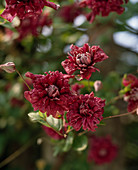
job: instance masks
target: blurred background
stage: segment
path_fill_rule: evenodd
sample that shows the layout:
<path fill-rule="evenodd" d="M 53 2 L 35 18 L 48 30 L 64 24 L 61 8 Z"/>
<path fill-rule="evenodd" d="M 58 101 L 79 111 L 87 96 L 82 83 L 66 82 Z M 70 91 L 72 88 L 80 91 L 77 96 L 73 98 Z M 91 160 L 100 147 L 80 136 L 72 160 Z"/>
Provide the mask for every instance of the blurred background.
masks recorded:
<path fill-rule="evenodd" d="M 2 18 L 0 18 L 0 64 L 12 61 L 16 64 L 16 67 L 23 76 L 28 71 L 38 74 L 42 74 L 45 72 L 58 70 L 66 73 L 61 65 L 61 61 L 65 60 L 71 44 L 81 46 L 88 42 L 90 46 L 99 45 L 110 58 L 96 66 L 102 71 L 94 73 L 91 77 L 91 81 L 102 80 L 103 84 L 103 89 L 95 94 L 110 101 L 113 97 L 118 96 L 121 85 L 122 76 L 126 73 L 131 73 L 137 76 L 138 60 L 138 0 L 131 0 L 124 5 L 125 11 L 122 15 L 112 13 L 107 17 L 96 16 L 95 20 L 91 25 L 78 8 L 76 12 L 70 12 L 73 7 L 64 9 L 64 6 L 69 6 L 73 4 L 74 0 L 63 1 L 59 0 L 53 2 L 60 4 L 61 8 L 57 11 L 46 7 L 43 15 L 36 25 L 29 21 L 22 23 L 16 16 L 12 23 L 8 22 L 4 23 Z M 31 105 L 24 97 L 24 91 L 28 90 L 26 86 L 21 79 L 16 73 L 8 74 L 0 69 L 0 163 L 8 157 L 2 169 L 7 170 L 66 170 L 116 170 L 138 170 L 138 117 L 134 115 L 130 115 L 125 117 L 110 119 L 104 121 L 105 125 L 96 129 L 95 135 L 102 136 L 109 134 L 112 136 L 113 140 L 119 147 L 119 152 L 116 159 L 110 163 L 99 166 L 87 161 L 88 148 L 84 151 L 79 153 L 72 150 L 68 152 L 60 154 L 56 157 L 53 156 L 53 143 L 51 146 L 51 139 L 43 130 L 40 124 L 32 123 L 28 117 L 28 113 L 34 111 Z M 104 114 L 109 115 L 121 114 L 127 112 L 127 103 L 122 100 L 118 100 L 114 105 L 109 105 L 105 110 Z M 0 11 L 2 12 L 5 6 L 4 0 L 0 0 Z M 82 91 L 83 94 L 90 92 L 86 86 Z M 37 29 L 38 34 L 33 33 L 33 29 Z M 27 82 L 31 85 L 31 81 L 26 79 Z M 91 87 L 91 91 L 95 90 Z"/>

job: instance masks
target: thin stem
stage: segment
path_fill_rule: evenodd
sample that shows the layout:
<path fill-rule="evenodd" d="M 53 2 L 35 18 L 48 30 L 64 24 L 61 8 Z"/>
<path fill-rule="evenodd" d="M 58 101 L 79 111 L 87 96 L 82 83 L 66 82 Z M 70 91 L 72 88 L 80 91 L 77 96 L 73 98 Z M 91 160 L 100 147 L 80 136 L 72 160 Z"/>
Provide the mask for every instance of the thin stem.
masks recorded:
<path fill-rule="evenodd" d="M 47 121 L 45 118 L 46 123 L 49 125 L 52 130 L 53 130 L 61 136 L 66 137 L 66 134 L 63 134 L 58 131 L 51 126 Z"/>
<path fill-rule="evenodd" d="M 117 96 L 110 100 L 106 105 L 106 106 L 122 98 L 123 96 L 124 95 L 121 95 Z"/>
<path fill-rule="evenodd" d="M 107 119 L 120 117 L 132 114 L 137 111 L 135 110 L 137 109 L 133 110 L 132 112 L 129 112 L 118 115 L 111 116 L 103 118 L 103 119 Z"/>
<path fill-rule="evenodd" d="M 15 70 L 22 79 L 28 88 L 30 90 L 31 90 L 30 86 L 29 86 L 23 77 L 17 69 L 15 67 Z"/>
<path fill-rule="evenodd" d="M 21 147 L 9 156 L 4 160 L 1 162 L 0 163 L 0 168 L 4 167 L 6 165 L 15 159 L 24 152 L 26 151 L 24 150 L 27 150 L 31 145 L 33 141 L 32 139 L 31 141 L 30 141 Z"/>
<path fill-rule="evenodd" d="M 49 125 L 52 130 L 53 130 L 61 136 L 67 137 L 66 136 L 65 134 L 62 134 L 51 126 L 48 122 L 46 118 L 46 116 L 47 115 L 43 114 L 44 118 L 44 121 Z"/>
<path fill-rule="evenodd" d="M 72 129 L 74 128 L 67 130 L 66 133 L 67 134 L 75 129 Z"/>
<path fill-rule="evenodd" d="M 77 135 L 79 136 L 83 136 L 82 135 L 88 132 L 88 130 L 81 132 Z"/>

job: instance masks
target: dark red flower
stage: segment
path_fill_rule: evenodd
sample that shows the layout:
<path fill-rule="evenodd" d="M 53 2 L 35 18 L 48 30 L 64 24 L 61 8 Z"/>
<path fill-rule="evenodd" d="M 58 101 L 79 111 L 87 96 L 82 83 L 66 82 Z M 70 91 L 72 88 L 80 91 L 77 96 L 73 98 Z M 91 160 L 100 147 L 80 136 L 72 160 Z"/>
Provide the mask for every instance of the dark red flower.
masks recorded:
<path fill-rule="evenodd" d="M 100 62 L 108 58 L 108 57 L 104 52 L 99 46 L 94 46 L 90 47 L 88 44 L 84 44 L 84 46 L 83 47 L 79 47 L 74 45 L 71 45 L 71 50 L 69 54 L 68 52 L 68 59 L 67 59 L 61 63 L 68 75 L 69 74 L 73 74 L 76 70 L 80 70 L 80 78 L 79 80 L 85 79 L 89 79 L 93 71 L 94 73 L 97 69 L 99 71 L 98 69 L 94 67 L 95 63 Z"/>
<path fill-rule="evenodd" d="M 108 136 L 106 137 L 94 137 L 90 139 L 90 146 L 88 154 L 88 160 L 89 162 L 93 161 L 97 164 L 100 164 L 109 163 L 117 156 L 118 148 L 115 144 L 112 143 L 111 139 L 112 138 Z"/>
<path fill-rule="evenodd" d="M 87 7 L 93 11 L 88 14 L 86 14 L 86 16 L 89 22 L 90 20 L 91 24 L 94 20 L 96 16 L 97 15 L 108 16 L 110 12 L 117 12 L 118 14 L 122 14 L 124 12 L 124 8 L 120 5 L 124 4 L 124 1 L 122 0 L 83 0 L 80 4 L 81 7 Z M 127 1 L 129 0 L 125 0 L 125 3 L 129 2 Z"/>
<path fill-rule="evenodd" d="M 24 101 L 20 99 L 13 97 L 10 101 L 11 106 L 14 107 L 22 107 L 24 105 Z"/>
<path fill-rule="evenodd" d="M 83 86 L 85 85 L 76 83 L 72 85 L 71 84 L 71 89 L 73 93 L 79 95 L 80 93 L 80 89 L 85 87 Z"/>
<path fill-rule="evenodd" d="M 82 9 L 80 7 L 77 3 L 74 3 L 74 4 L 62 6 L 62 7 L 59 12 L 59 16 L 66 22 L 73 22 L 75 18 L 81 14 L 82 13 Z"/>
<path fill-rule="evenodd" d="M 128 102 L 128 108 L 127 106 L 128 112 L 130 112 L 137 109 L 138 107 L 138 78 L 135 76 L 131 74 L 128 74 L 128 75 L 124 77 L 122 82 L 125 87 L 127 86 L 131 86 L 130 87 L 131 90 L 127 92 L 126 93 L 124 96 L 124 100 Z"/>
<path fill-rule="evenodd" d="M 59 7 L 60 6 L 55 4 L 55 3 L 45 0 L 6 0 L 6 8 L 2 14 L 0 16 L 6 19 L 11 22 L 12 22 L 13 18 L 16 16 L 17 16 L 21 19 L 22 19 L 33 16 L 34 17 L 41 14 L 44 7 L 45 6 L 46 6 L 50 7 L 54 9 L 58 9 Z"/>
<path fill-rule="evenodd" d="M 127 106 L 128 112 L 129 112 L 133 111 L 137 109 L 138 109 L 138 86 L 133 88 L 132 87 L 131 91 L 126 94 L 126 95 L 128 98 L 128 108 Z"/>
<path fill-rule="evenodd" d="M 135 86 L 137 80 L 136 76 L 135 76 L 132 74 L 127 74 L 129 75 L 125 75 L 122 81 L 122 83 L 125 87 L 129 85 L 132 87 Z"/>
<path fill-rule="evenodd" d="M 50 128 L 45 126 L 42 126 L 42 127 L 46 133 L 46 134 L 52 138 L 57 140 L 62 139 L 63 139 L 65 138 L 57 133 L 57 132 Z M 63 134 L 63 130 L 61 128 L 60 133 Z"/>
<path fill-rule="evenodd" d="M 67 119 L 69 123 L 69 125 L 73 127 L 76 131 L 79 131 L 81 127 L 85 130 L 95 131 L 95 128 L 97 128 L 97 124 L 99 124 L 103 117 L 102 118 L 103 111 L 104 113 L 105 100 L 100 99 L 102 98 L 94 97 L 93 91 L 92 93 L 78 96 L 75 102 L 74 102 L 70 105 L 69 110 L 67 113 Z"/>
<path fill-rule="evenodd" d="M 39 75 L 35 74 L 35 75 L 29 72 L 26 73 L 26 77 L 28 77 L 32 79 L 34 89 L 33 89 L 30 91 L 25 91 L 24 95 L 27 100 L 31 103 L 35 111 L 39 110 L 40 111 L 43 113 L 47 112 L 47 115 L 53 115 L 53 117 L 58 117 L 60 113 L 60 115 L 63 115 L 65 113 L 63 112 L 68 110 L 68 106 L 72 101 L 72 95 L 70 89 L 70 85 L 68 84 L 69 78 L 71 78 L 74 76 L 69 76 L 57 71 L 53 72 L 50 71 L 49 74 L 46 71 L 46 75 Z"/>
<path fill-rule="evenodd" d="M 26 19 L 20 21 L 20 25 L 16 28 L 19 33 L 18 41 L 19 40 L 21 40 L 29 34 L 32 34 L 34 36 L 38 36 L 38 31 L 39 31 L 38 29 L 42 30 L 42 27 L 45 26 L 50 26 L 52 24 L 52 20 L 49 16 L 49 13 L 43 13 L 45 14 L 38 15 L 38 16 L 34 18 L 35 17 L 31 17 L 25 18 Z"/>

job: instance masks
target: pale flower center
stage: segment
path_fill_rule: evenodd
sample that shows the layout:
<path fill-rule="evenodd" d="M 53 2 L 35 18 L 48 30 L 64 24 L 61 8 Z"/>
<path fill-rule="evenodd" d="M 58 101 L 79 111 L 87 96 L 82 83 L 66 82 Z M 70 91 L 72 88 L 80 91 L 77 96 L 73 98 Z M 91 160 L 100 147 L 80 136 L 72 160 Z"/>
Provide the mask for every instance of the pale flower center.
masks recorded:
<path fill-rule="evenodd" d="M 100 157 L 101 156 L 105 156 L 107 154 L 107 150 L 105 149 L 101 149 L 99 152 Z"/>
<path fill-rule="evenodd" d="M 50 85 L 47 90 L 49 98 L 50 97 L 54 97 L 52 98 L 59 96 L 60 95 L 58 87 L 57 87 L 54 85 Z"/>
<path fill-rule="evenodd" d="M 92 63 L 91 54 L 87 52 L 86 53 L 78 54 L 76 57 L 76 63 L 81 67 L 86 67 Z"/>

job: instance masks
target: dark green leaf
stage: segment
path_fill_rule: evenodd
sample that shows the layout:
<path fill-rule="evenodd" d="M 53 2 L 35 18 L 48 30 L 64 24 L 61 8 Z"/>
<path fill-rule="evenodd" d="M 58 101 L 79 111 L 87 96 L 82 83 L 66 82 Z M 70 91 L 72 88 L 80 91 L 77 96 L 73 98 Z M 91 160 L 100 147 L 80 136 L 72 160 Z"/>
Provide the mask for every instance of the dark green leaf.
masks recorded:
<path fill-rule="evenodd" d="M 78 136 L 74 139 L 73 148 L 74 150 L 78 151 L 82 151 L 86 149 L 88 144 L 88 138 L 86 136 L 82 135 L 83 136 Z"/>

